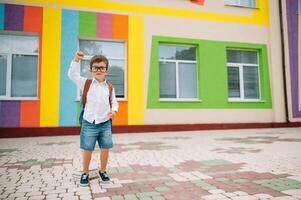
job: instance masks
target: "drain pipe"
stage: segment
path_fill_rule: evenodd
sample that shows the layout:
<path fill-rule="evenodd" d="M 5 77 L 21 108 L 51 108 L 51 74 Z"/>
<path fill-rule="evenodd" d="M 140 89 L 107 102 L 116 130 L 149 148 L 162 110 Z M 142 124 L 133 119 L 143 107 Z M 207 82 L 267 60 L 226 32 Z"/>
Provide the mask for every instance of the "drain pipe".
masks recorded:
<path fill-rule="evenodd" d="M 288 107 L 287 87 L 286 71 L 285 54 L 284 34 L 284 30 L 283 15 L 282 4 L 282 0 L 279 0 L 279 13 L 280 25 L 281 43 L 281 50 L 282 58 L 283 76 L 283 80 L 284 92 L 285 110 L 286 123 L 288 123 L 290 122 L 289 118 Z"/>

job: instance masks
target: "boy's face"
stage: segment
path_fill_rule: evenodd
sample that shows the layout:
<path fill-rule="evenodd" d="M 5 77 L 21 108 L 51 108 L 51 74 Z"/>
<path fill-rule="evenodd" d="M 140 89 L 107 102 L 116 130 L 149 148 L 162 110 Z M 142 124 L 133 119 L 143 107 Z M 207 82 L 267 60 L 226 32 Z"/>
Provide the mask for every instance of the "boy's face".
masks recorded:
<path fill-rule="evenodd" d="M 92 76 L 97 78 L 97 77 L 101 78 L 105 76 L 106 74 L 107 76 L 108 70 L 108 66 L 106 66 L 106 63 L 102 62 L 97 63 L 96 61 L 95 63 L 93 63 L 91 68 L 90 71 L 92 74 Z"/>

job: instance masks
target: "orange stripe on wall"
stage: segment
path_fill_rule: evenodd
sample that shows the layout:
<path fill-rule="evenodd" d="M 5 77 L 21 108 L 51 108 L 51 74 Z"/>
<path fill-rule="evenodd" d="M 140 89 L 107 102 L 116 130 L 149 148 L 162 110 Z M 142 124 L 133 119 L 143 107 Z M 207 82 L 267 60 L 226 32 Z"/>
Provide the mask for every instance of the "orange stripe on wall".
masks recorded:
<path fill-rule="evenodd" d="M 113 26 L 112 29 L 113 39 L 119 39 L 127 41 L 128 39 L 128 16 L 126 15 L 116 15 L 114 14 L 112 19 L 113 23 L 112 22 Z M 126 102 L 119 102 L 119 109 L 117 117 L 114 119 L 113 124 L 114 125 L 128 125 L 128 103 Z"/>
<path fill-rule="evenodd" d="M 126 102 L 119 102 L 119 108 L 117 116 L 113 121 L 113 125 L 127 125 L 128 123 L 128 103 Z"/>
<path fill-rule="evenodd" d="M 128 38 L 128 16 L 124 15 L 113 15 L 113 38 L 116 39 L 120 39 L 127 40 Z"/>
<path fill-rule="evenodd" d="M 41 83 L 40 79 L 41 75 L 41 66 L 42 44 L 42 29 L 43 13 L 43 9 L 40 7 L 25 6 L 24 9 L 24 32 L 37 32 L 39 36 L 39 48 L 38 81 L 38 99 L 40 99 L 40 89 Z M 40 121 L 40 101 L 38 100 L 35 100 L 31 101 L 21 101 L 20 108 L 20 127 L 39 127 Z"/>

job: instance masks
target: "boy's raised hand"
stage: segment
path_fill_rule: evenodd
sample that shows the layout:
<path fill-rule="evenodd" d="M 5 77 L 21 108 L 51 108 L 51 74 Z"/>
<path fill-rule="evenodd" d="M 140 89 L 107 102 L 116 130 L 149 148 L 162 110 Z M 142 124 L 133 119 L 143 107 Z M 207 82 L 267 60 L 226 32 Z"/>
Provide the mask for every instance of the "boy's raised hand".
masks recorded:
<path fill-rule="evenodd" d="M 85 54 L 81 51 L 77 51 L 74 58 L 75 61 L 78 62 L 83 59 L 84 55 Z"/>

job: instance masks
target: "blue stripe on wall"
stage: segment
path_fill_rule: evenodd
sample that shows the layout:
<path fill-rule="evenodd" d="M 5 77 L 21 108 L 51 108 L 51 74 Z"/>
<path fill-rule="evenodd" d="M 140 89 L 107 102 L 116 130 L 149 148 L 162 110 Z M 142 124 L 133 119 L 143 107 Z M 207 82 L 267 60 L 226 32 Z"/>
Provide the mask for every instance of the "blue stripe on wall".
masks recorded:
<path fill-rule="evenodd" d="M 0 30 L 4 30 L 4 21 L 5 9 L 5 5 L 4 4 L 0 4 Z"/>
<path fill-rule="evenodd" d="M 62 17 L 61 50 L 61 59 L 60 82 L 60 101 L 59 122 L 59 126 L 73 126 L 77 125 L 77 113 L 76 92 L 76 87 L 74 83 L 69 79 L 67 75 L 71 60 L 73 59 L 75 53 L 78 48 L 79 21 L 79 15 L 78 11 L 62 10 Z"/>

